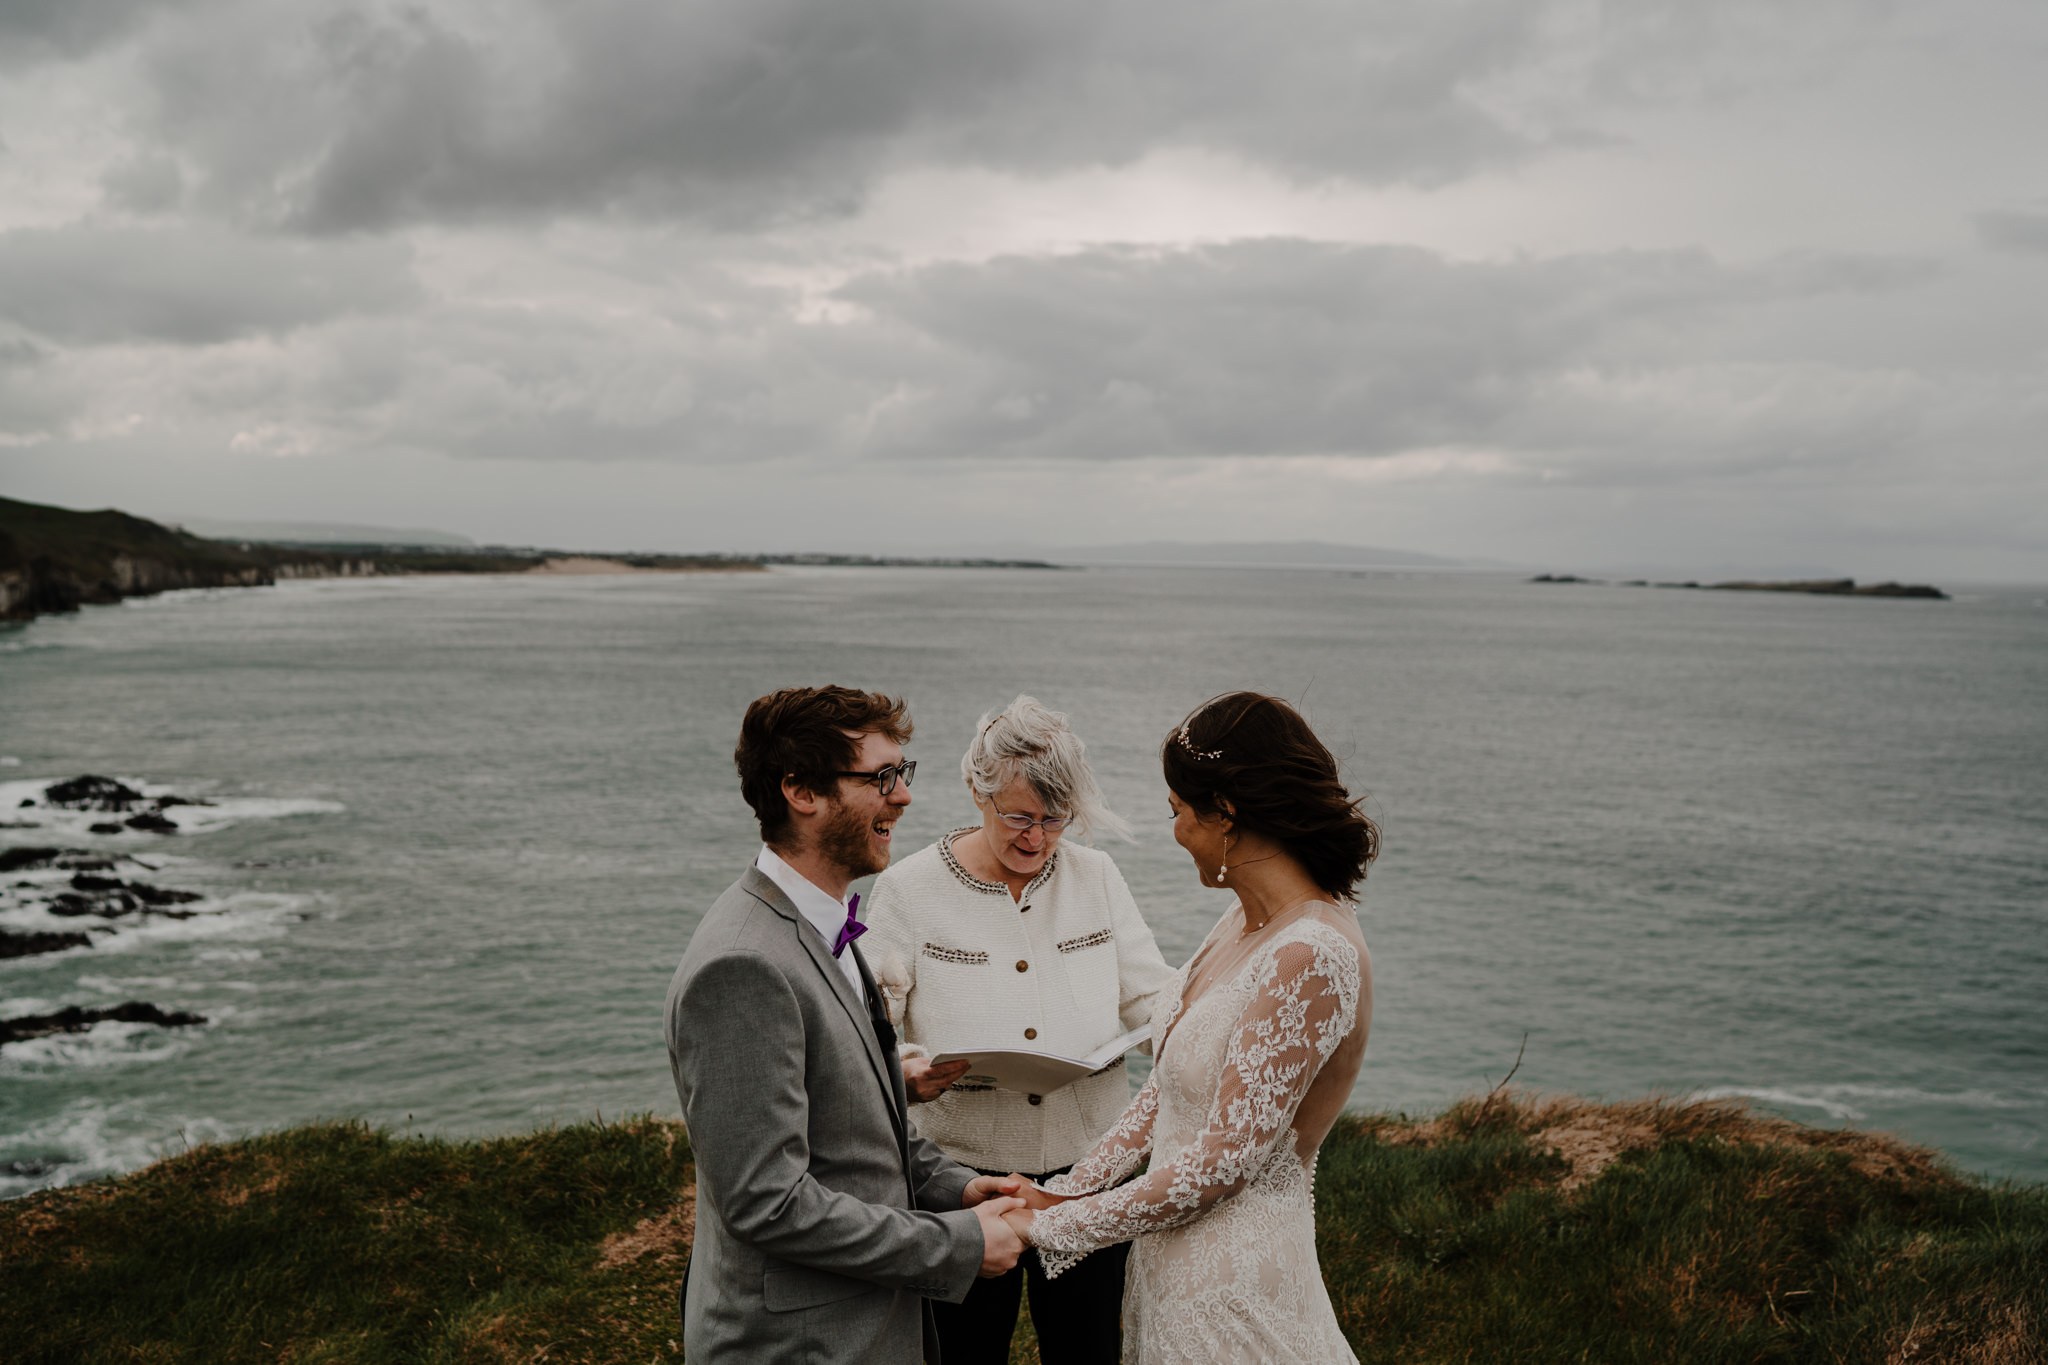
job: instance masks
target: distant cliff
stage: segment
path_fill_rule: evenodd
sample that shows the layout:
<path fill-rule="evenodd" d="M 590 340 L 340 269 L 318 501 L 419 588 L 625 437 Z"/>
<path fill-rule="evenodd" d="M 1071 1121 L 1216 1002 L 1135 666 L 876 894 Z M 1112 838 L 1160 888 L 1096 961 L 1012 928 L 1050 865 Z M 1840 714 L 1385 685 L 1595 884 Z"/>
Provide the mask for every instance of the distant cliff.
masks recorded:
<path fill-rule="evenodd" d="M 227 544 L 208 541 L 117 510 L 83 512 L 0 498 L 0 619 L 21 619 L 180 588 L 265 585 L 274 581 L 273 570 L 255 556 Z"/>
<path fill-rule="evenodd" d="M 456 573 L 597 572 L 759 572 L 764 566 L 759 558 L 630 554 L 594 560 L 553 551 L 359 545 L 288 545 L 210 540 L 115 510 L 85 512 L 0 498 L 0 620 L 17 620 L 176 589 L 268 585 L 286 579 Z"/>

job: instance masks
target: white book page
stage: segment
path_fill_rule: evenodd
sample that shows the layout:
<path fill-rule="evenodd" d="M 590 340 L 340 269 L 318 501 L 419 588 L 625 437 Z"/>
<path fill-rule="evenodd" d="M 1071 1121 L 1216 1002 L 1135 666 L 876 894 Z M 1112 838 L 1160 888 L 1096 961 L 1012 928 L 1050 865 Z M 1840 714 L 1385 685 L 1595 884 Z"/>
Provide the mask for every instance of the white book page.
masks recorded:
<path fill-rule="evenodd" d="M 1081 1059 L 1034 1050 L 1005 1047 L 989 1048 L 954 1048 L 933 1057 L 933 1066 L 963 1059 L 972 1062 L 964 1082 L 1035 1094 L 1048 1093 L 1105 1068 L 1149 1037 L 1149 1025 L 1118 1036 Z"/>

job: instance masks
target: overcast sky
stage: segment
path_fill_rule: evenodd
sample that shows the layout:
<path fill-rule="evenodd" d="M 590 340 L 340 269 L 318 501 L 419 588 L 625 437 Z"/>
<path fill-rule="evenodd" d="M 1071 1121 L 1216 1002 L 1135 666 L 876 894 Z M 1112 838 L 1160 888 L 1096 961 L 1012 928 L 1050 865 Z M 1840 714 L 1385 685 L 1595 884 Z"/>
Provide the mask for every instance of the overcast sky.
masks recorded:
<path fill-rule="evenodd" d="M 487 541 L 612 548 L 899 551 L 1138 540 L 1332 540 L 1553 565 L 1809 563 L 1864 577 L 2048 578 L 2048 7 L 2034 0 L 1573 3 L 1569 0 L 582 0 L 407 0 L 0 0 L 0 493 L 153 515 L 436 526 Z"/>

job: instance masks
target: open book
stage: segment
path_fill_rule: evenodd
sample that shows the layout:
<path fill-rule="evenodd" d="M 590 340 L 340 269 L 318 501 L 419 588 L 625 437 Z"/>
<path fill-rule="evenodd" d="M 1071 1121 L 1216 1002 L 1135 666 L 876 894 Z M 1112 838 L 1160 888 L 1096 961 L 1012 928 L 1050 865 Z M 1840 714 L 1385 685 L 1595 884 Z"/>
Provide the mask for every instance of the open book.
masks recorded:
<path fill-rule="evenodd" d="M 1038 1051 L 1009 1048 L 951 1049 L 932 1058 L 933 1066 L 969 1058 L 972 1064 L 961 1082 L 1044 1095 L 1121 1061 L 1125 1053 L 1150 1038 L 1149 1024 L 1120 1035 L 1084 1057 L 1074 1058 Z"/>

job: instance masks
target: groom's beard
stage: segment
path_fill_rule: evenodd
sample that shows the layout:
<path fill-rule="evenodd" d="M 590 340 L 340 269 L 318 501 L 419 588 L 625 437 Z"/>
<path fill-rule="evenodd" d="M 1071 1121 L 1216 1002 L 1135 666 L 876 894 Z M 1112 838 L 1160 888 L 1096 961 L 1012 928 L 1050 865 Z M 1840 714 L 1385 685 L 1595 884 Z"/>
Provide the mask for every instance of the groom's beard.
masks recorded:
<path fill-rule="evenodd" d="M 850 880 L 887 870 L 889 864 L 889 848 L 875 846 L 871 827 L 877 817 L 851 806 L 834 802 L 834 813 L 819 832 L 819 851 L 834 864 L 846 871 Z"/>

